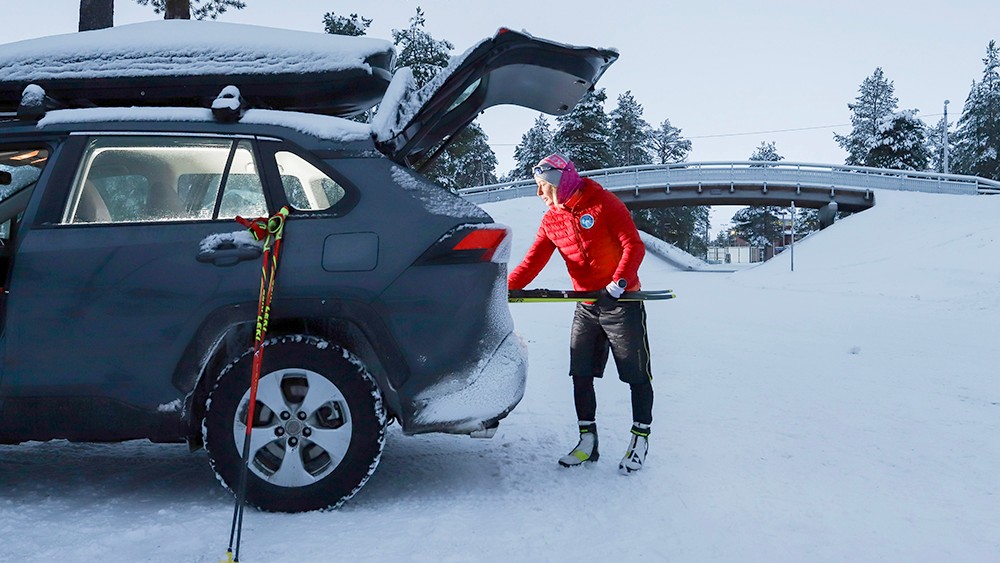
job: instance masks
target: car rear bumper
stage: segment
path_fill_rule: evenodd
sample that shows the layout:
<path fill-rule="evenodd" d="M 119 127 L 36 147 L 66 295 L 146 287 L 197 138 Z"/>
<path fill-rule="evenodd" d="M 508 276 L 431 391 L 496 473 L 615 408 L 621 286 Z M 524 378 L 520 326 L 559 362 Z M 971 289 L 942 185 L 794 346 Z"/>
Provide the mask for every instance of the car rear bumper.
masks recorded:
<path fill-rule="evenodd" d="M 412 402 L 412 414 L 404 425 L 404 433 L 409 434 L 436 432 L 460 434 L 471 434 L 495 427 L 500 420 L 507 416 L 523 397 L 527 372 L 527 347 L 519 335 L 511 331 L 492 353 L 483 357 L 466 372 L 453 374 L 417 395 Z"/>

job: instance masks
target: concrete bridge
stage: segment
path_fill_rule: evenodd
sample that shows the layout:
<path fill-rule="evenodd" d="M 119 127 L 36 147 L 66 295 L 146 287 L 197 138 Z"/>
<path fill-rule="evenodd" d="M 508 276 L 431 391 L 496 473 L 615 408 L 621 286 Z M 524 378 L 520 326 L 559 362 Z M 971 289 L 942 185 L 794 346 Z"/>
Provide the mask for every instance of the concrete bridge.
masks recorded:
<path fill-rule="evenodd" d="M 775 162 L 740 161 L 736 162 L 693 162 L 662 165 L 642 165 L 586 171 L 580 174 L 594 179 L 613 192 L 631 209 L 674 206 L 719 205 L 791 206 L 820 209 L 820 222 L 824 226 L 831 224 L 837 211 L 861 211 L 874 206 L 876 189 L 905 190 L 949 194 L 1000 194 L 1000 182 L 972 176 L 861 167 L 779 161 Z M 536 186 L 533 180 L 526 180 L 462 189 L 459 193 L 476 204 L 536 195 Z"/>

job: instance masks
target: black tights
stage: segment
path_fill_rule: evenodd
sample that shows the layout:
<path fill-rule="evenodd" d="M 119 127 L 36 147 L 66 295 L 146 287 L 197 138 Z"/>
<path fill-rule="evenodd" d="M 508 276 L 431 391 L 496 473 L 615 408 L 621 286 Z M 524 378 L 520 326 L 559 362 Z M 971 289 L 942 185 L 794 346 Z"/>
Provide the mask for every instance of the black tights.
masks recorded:
<path fill-rule="evenodd" d="M 596 421 L 596 394 L 594 386 L 594 378 L 585 376 L 573 376 L 574 394 L 574 399 L 578 421 Z M 652 418 L 653 388 L 650 381 L 644 381 L 643 383 L 631 384 L 631 396 L 633 419 L 635 423 L 651 424 Z"/>

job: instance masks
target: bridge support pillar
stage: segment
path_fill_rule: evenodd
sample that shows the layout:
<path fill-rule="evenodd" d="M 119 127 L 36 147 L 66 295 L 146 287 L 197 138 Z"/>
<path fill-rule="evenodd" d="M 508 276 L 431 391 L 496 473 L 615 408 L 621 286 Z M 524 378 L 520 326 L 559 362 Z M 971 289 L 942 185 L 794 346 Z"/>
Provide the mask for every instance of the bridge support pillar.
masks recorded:
<path fill-rule="evenodd" d="M 838 210 L 838 205 L 835 201 L 829 203 L 818 209 L 818 217 L 820 229 L 824 229 L 834 224 Z"/>

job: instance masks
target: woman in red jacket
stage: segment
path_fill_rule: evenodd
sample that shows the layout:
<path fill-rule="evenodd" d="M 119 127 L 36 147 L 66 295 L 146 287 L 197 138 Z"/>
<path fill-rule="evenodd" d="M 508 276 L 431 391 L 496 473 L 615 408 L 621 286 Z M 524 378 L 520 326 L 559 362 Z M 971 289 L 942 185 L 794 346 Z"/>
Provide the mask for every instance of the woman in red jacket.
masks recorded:
<path fill-rule="evenodd" d="M 525 257 L 508 277 L 508 289 L 522 289 L 536 277 L 557 249 L 565 262 L 576 291 L 601 291 L 601 297 L 597 302 L 577 304 L 571 334 L 570 374 L 574 384 L 574 397 L 580 435 L 579 444 L 558 462 L 566 467 L 599 460 L 596 420 L 596 397 L 593 378 L 602 376 L 611 351 L 621 380 L 630 385 L 634 425 L 627 451 L 618 468 L 625 474 L 641 469 L 645 459 L 652 416 L 653 390 L 644 304 L 640 301 L 617 302 L 623 292 L 641 289 L 637 271 L 646 251 L 626 206 L 613 194 L 591 179 L 580 177 L 571 161 L 561 154 L 552 154 L 544 159 L 533 169 L 538 195 L 549 206 L 533 243 Z"/>

